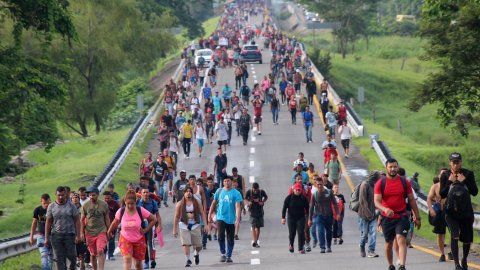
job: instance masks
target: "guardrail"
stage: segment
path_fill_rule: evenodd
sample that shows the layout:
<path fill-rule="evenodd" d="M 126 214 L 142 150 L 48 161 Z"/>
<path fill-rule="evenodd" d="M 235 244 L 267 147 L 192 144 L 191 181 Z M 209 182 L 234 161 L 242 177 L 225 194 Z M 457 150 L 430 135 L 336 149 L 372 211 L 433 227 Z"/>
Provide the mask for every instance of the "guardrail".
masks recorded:
<path fill-rule="evenodd" d="M 140 116 L 125 139 L 104 168 L 95 178 L 90 185 L 92 187 L 97 187 L 102 193 L 113 178 L 125 160 L 142 133 L 145 129 L 145 135 L 141 138 L 142 142 L 149 132 L 155 125 L 154 121 L 156 116 L 160 111 L 163 105 L 163 98 L 159 98 L 155 104 L 150 108 L 147 116 Z M 38 247 L 30 244 L 30 232 L 0 240 L 0 266 L 4 260 L 24 254 L 34 250 Z M 177 81 L 182 72 L 182 68 L 185 64 L 185 60 L 182 60 L 176 70 L 172 78 Z M 217 29 L 220 25 L 220 21 L 217 26 Z"/>

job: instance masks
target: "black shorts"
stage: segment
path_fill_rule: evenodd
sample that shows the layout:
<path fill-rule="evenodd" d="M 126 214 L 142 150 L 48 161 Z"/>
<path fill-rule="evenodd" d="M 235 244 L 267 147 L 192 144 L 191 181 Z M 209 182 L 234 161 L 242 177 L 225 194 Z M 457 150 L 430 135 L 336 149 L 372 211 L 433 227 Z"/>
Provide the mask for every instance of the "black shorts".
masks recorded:
<path fill-rule="evenodd" d="M 472 243 L 474 238 L 473 229 L 473 215 L 471 220 L 457 220 L 452 218 L 447 215 L 446 216 L 446 220 L 452 238 L 456 238 L 458 237 L 461 242 L 466 243 Z"/>
<path fill-rule="evenodd" d="M 341 140 L 341 143 L 344 149 L 348 149 L 349 147 L 349 143 L 350 139 L 344 139 L 346 140 Z"/>
<path fill-rule="evenodd" d="M 433 233 L 438 234 L 446 234 L 446 229 L 447 225 L 445 212 L 444 211 L 440 211 L 439 214 L 440 215 L 436 222 L 432 231 Z"/>
<path fill-rule="evenodd" d="M 381 218 L 381 224 L 385 240 L 385 242 L 391 242 L 395 240 L 396 235 L 401 235 L 405 237 L 407 236 L 408 232 L 410 229 L 410 224 L 409 217 L 407 216 L 402 217 L 404 218 L 389 218 L 382 215 Z"/>
<path fill-rule="evenodd" d="M 219 146 L 226 145 L 227 145 L 227 140 L 218 140 L 217 142 Z"/>
<path fill-rule="evenodd" d="M 296 90 L 300 90 L 301 86 L 300 82 L 299 84 L 294 84 L 294 89 Z"/>
<path fill-rule="evenodd" d="M 77 256 L 79 256 L 87 253 L 87 246 L 85 242 L 81 242 L 83 243 L 77 243 L 76 246 Z"/>

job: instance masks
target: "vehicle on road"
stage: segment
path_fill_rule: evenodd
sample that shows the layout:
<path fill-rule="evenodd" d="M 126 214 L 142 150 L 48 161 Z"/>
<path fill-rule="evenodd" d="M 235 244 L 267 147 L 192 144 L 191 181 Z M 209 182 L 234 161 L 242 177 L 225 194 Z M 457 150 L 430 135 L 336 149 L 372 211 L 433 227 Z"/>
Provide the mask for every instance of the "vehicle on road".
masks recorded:
<path fill-rule="evenodd" d="M 213 61 L 213 54 L 214 54 L 212 50 L 210 49 L 201 49 L 203 50 L 198 50 L 196 53 L 194 62 L 196 66 L 197 64 L 198 66 L 198 60 L 200 57 L 200 55 L 201 53 L 205 60 L 204 66 L 209 66 Z"/>
<path fill-rule="evenodd" d="M 262 64 L 262 55 L 260 47 L 257 45 L 247 44 L 242 47 L 241 54 L 240 56 L 243 61 L 248 62 L 252 62 L 259 61 L 259 64 Z"/>
<path fill-rule="evenodd" d="M 306 20 L 309 21 L 315 21 L 319 19 L 319 18 L 318 14 L 317 14 L 313 12 L 310 12 L 306 13 Z"/>

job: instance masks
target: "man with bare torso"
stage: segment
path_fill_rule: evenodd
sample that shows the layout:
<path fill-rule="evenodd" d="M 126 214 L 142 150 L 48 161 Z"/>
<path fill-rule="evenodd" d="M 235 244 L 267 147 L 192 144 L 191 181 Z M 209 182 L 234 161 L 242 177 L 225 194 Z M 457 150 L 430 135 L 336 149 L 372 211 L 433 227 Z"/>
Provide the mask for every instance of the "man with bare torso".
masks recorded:
<path fill-rule="evenodd" d="M 324 92 L 328 97 L 328 90 L 327 92 L 329 84 L 326 81 L 326 79 L 323 79 L 323 81 L 320 85 L 321 93 L 319 94 L 323 95 Z"/>

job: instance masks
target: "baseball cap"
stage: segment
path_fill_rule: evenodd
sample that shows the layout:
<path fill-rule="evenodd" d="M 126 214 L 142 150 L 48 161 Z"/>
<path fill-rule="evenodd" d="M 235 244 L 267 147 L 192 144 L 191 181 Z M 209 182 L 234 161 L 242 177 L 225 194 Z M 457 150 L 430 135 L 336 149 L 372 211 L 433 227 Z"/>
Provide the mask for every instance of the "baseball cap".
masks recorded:
<path fill-rule="evenodd" d="M 73 195 L 71 197 L 73 198 L 75 196 L 79 198 L 80 198 L 80 195 L 77 193 L 73 193 Z"/>
<path fill-rule="evenodd" d="M 295 189 L 301 190 L 302 189 L 302 185 L 298 183 L 297 182 L 294 186 L 294 190 Z"/>
<path fill-rule="evenodd" d="M 112 183 L 111 183 L 107 185 L 109 186 L 107 187 L 110 187 L 114 188 L 114 184 Z"/>
<path fill-rule="evenodd" d="M 98 188 L 94 187 L 89 188 L 86 192 L 87 194 L 90 193 L 95 193 L 99 194 L 100 193 Z"/>
<path fill-rule="evenodd" d="M 207 175 L 207 172 L 206 171 L 202 171 L 201 174 L 201 176 L 206 175 Z"/>
<path fill-rule="evenodd" d="M 328 176 L 328 174 L 324 173 L 320 176 L 324 177 L 322 176 Z"/>
<path fill-rule="evenodd" d="M 299 68 L 298 70 L 297 68 L 296 72 L 300 72 Z"/>
<path fill-rule="evenodd" d="M 450 161 L 462 161 L 462 158 L 460 153 L 455 152 L 451 154 L 450 153 L 449 160 Z"/>
<path fill-rule="evenodd" d="M 326 96 L 326 93 L 322 93 L 322 96 Z"/>
<path fill-rule="evenodd" d="M 158 155 L 161 157 L 165 157 L 166 156 L 162 153 Z"/>

